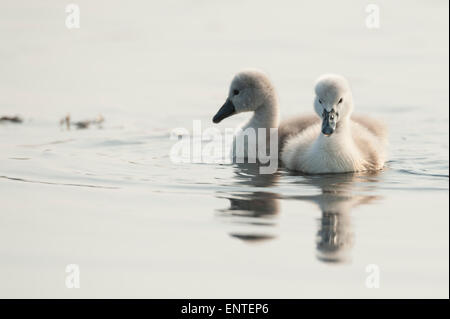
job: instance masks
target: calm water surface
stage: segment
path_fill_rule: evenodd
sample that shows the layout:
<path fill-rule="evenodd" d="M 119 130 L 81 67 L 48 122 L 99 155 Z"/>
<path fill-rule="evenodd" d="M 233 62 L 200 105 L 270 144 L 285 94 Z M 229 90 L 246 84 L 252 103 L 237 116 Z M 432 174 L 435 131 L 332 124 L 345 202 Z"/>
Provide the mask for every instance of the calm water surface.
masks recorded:
<path fill-rule="evenodd" d="M 24 0 L 11 4 L 0 3 L 1 75 L 0 115 L 19 114 L 26 120 L 21 124 L 0 124 L 0 297 L 286 297 L 448 297 L 449 244 L 448 73 L 448 2 L 381 2 L 382 27 L 375 31 L 364 28 L 365 10 L 358 1 L 349 1 L 345 11 L 332 2 L 308 5 L 289 2 L 274 11 L 270 4 L 248 1 L 240 5 L 203 2 L 156 4 L 141 2 L 127 8 L 111 3 L 81 1 L 82 28 L 70 31 L 64 28 L 64 7 L 56 1 L 30 8 Z M 182 127 L 192 132 L 193 120 L 200 120 L 204 129 L 212 127 L 211 118 L 224 101 L 231 76 L 242 67 L 259 67 L 269 72 L 277 88 L 284 117 L 312 110 L 313 82 L 324 71 L 346 74 L 353 87 L 357 111 L 384 119 L 390 130 L 390 155 L 385 170 L 375 173 L 310 176 L 291 173 L 281 168 L 274 175 L 259 175 L 257 164 L 172 163 L 169 153 L 175 142 L 169 138 L 172 129 Z M 106 119 L 102 128 L 66 129 L 57 122 L 69 112 L 76 119 L 92 118 L 101 113 Z M 65 288 L 66 264 L 79 264 L 81 289 Z M 376 265 L 380 272 L 380 288 L 366 288 L 367 266 Z M 245 115 L 230 118 L 216 127 L 223 131 L 244 121 Z M 258 4 L 260 15 L 250 15 Z M 327 24 L 315 21 L 319 14 Z M 320 9 L 326 4 L 331 10 Z"/>

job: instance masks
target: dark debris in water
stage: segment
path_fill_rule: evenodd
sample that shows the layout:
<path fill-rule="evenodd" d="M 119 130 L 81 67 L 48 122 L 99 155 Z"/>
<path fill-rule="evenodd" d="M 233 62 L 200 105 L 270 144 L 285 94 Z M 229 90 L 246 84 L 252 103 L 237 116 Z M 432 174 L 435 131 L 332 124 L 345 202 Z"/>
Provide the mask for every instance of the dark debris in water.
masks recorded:
<path fill-rule="evenodd" d="M 8 122 L 11 123 L 16 123 L 18 124 L 23 122 L 23 119 L 21 117 L 17 116 L 1 116 L 0 119 L 0 123 Z"/>
<path fill-rule="evenodd" d="M 72 121 L 70 116 L 68 113 L 68 115 L 61 119 L 60 122 L 60 126 L 65 126 L 67 130 L 70 130 L 73 126 L 77 129 L 86 129 L 92 127 L 90 126 L 95 126 L 98 128 L 102 128 L 102 124 L 104 121 L 104 117 L 101 115 L 94 119 L 89 120 L 77 121 Z"/>

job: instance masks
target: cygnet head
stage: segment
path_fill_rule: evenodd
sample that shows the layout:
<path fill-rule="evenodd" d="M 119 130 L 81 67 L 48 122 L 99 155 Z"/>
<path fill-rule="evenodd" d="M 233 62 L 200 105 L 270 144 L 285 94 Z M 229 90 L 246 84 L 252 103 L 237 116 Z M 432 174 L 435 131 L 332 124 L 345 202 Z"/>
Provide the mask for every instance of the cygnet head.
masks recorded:
<path fill-rule="evenodd" d="M 228 96 L 224 105 L 219 110 L 213 119 L 213 123 L 219 123 L 224 119 L 235 114 L 245 112 L 256 111 L 262 106 L 272 105 L 276 104 L 276 95 L 275 90 L 268 77 L 265 73 L 255 70 L 246 70 L 237 74 L 233 79 L 230 86 Z"/>
<path fill-rule="evenodd" d="M 322 132 L 325 136 L 329 136 L 335 132 L 340 122 L 349 118 L 353 110 L 353 102 L 350 87 L 346 79 L 340 75 L 328 74 L 320 77 L 316 82 L 315 89 L 316 97 L 315 95 L 314 107 L 316 112 L 322 120 Z"/>

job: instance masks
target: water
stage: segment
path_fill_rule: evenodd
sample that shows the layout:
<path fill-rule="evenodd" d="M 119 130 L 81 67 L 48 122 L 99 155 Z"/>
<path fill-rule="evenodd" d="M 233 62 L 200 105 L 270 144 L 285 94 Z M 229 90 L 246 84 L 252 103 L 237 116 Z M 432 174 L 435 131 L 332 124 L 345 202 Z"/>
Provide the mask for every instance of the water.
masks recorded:
<path fill-rule="evenodd" d="M 0 115 L 21 114 L 25 120 L 23 124 L 0 124 L 0 297 L 259 297 L 272 298 L 329 297 L 448 297 L 449 242 L 448 77 L 448 2 L 381 2 L 381 27 L 378 31 L 365 28 L 365 8 L 358 0 L 339 6 L 333 2 L 302 4 L 288 2 L 274 9 L 270 3 L 252 2 L 237 3 L 201 2 L 154 4 L 142 1 L 126 7 L 118 3 L 78 1 L 81 9 L 81 29 L 66 30 L 64 6 L 55 0 L 32 6 L 24 0 L 0 4 L 1 74 Z M 390 131 L 390 156 L 385 170 L 376 174 L 305 176 L 280 169 L 274 175 L 259 175 L 257 165 L 198 163 L 172 163 L 169 153 L 175 142 L 168 137 L 174 128 L 192 129 L 193 120 L 200 120 L 203 128 L 212 127 L 211 118 L 224 101 L 231 76 L 243 67 L 258 67 L 268 72 L 277 88 L 284 117 L 312 110 L 313 82 L 323 72 L 343 73 L 352 84 L 357 111 L 385 119 Z M 101 129 L 68 130 L 57 123 L 69 112 L 74 119 L 94 118 L 101 113 L 106 119 Z M 81 289 L 67 289 L 65 267 L 69 264 L 79 264 Z M 380 272 L 380 288 L 367 289 L 368 265 L 376 265 Z M 234 116 L 216 127 L 223 131 L 240 123 L 246 116 Z"/>

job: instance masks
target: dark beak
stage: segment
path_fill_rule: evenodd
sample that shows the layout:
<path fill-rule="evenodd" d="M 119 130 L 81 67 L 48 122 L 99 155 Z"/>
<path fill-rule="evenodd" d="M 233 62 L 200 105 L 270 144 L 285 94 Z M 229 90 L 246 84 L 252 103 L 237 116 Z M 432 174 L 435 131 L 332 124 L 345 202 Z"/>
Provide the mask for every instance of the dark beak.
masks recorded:
<path fill-rule="evenodd" d="M 328 112 L 324 111 L 323 117 L 322 128 L 322 132 L 325 136 L 329 136 L 334 133 L 336 127 L 336 123 L 334 120 L 330 119 L 332 115 L 332 112 Z"/>
<path fill-rule="evenodd" d="M 214 123 L 219 123 L 224 119 L 234 114 L 235 114 L 235 107 L 230 99 L 227 99 L 225 103 L 219 110 L 214 117 L 213 120 Z"/>

